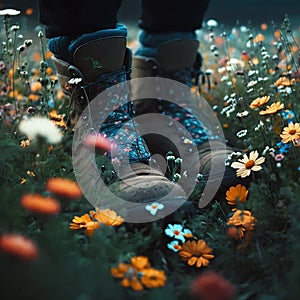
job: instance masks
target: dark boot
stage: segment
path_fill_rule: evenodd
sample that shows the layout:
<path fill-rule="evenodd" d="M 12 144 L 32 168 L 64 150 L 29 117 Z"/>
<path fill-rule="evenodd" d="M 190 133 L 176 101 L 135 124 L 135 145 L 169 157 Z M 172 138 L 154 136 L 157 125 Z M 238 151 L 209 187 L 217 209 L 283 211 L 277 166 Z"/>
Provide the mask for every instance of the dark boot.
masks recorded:
<path fill-rule="evenodd" d="M 118 152 L 115 157 L 118 162 L 115 172 L 122 179 L 109 185 L 116 196 L 133 203 L 162 202 L 167 207 L 162 214 L 167 215 L 185 202 L 185 193 L 179 185 L 170 181 L 157 169 L 149 165 L 150 154 L 144 141 L 138 134 L 134 123 L 132 119 L 134 115 L 132 102 L 128 102 L 128 87 L 126 81 L 129 77 L 131 60 L 130 53 L 126 47 L 126 37 L 111 37 L 98 39 L 79 46 L 73 53 L 73 65 L 57 57 L 53 58 L 58 74 L 59 82 L 65 93 L 70 96 L 70 125 L 75 127 L 75 136 L 81 141 L 92 130 L 100 133 L 118 144 Z M 73 160 L 75 171 L 86 176 L 86 183 L 89 194 L 95 197 L 99 197 L 99 206 L 103 207 L 103 202 L 108 207 L 114 209 L 113 204 L 101 199 L 105 197 L 97 187 L 97 171 L 92 171 L 89 164 L 85 163 L 90 155 L 83 143 L 73 143 Z M 92 104 L 88 106 L 89 102 L 102 92 L 115 85 L 120 89 L 121 93 L 117 95 L 111 95 L 109 102 L 99 102 L 96 107 L 97 111 L 92 112 L 93 118 L 89 115 L 94 108 Z M 134 213 L 139 215 L 136 219 L 152 221 L 145 209 L 131 204 L 131 211 L 126 211 L 127 216 L 130 215 L 130 220 L 134 220 Z M 107 115 L 104 123 L 97 124 L 98 120 Z"/>
<path fill-rule="evenodd" d="M 186 102 L 179 106 L 174 103 L 162 100 L 152 99 L 143 99 L 135 101 L 137 115 L 153 113 L 158 113 L 168 116 L 183 125 L 190 134 L 198 150 L 198 158 L 200 163 L 200 167 L 198 171 L 201 176 L 201 180 L 205 183 L 208 179 L 211 184 L 222 181 L 220 189 L 223 190 L 239 182 L 233 169 L 229 167 L 225 167 L 225 161 L 228 155 L 234 151 L 218 133 L 214 128 L 208 128 L 201 118 L 197 118 L 201 109 L 197 108 L 197 104 L 189 100 L 193 99 L 187 95 Z M 155 58 L 139 56 L 133 56 L 133 64 L 132 77 L 136 78 L 157 76 L 172 79 L 182 83 L 190 87 L 198 85 L 199 77 L 201 73 L 201 57 L 198 51 L 199 42 L 192 39 L 179 39 L 161 44 L 157 50 L 157 54 Z M 179 155 L 176 145 L 183 144 L 183 139 L 180 129 L 173 129 L 178 131 L 178 135 L 177 140 L 170 140 L 162 137 L 158 139 L 157 135 L 148 134 L 144 137 L 148 147 L 152 153 L 158 153 L 164 156 L 171 150 L 175 156 Z M 169 124 L 161 122 L 163 124 L 156 125 L 166 129 L 166 136 L 172 135 L 172 130 Z M 134 93 L 138 93 L 138 88 L 144 88 L 137 85 L 132 88 Z M 142 133 L 144 124 L 140 124 Z M 192 167 L 195 162 L 189 162 Z M 224 166 L 216 169 L 215 166 Z M 189 148 L 189 142 L 185 147 Z M 214 170 L 220 168 L 220 172 Z"/>

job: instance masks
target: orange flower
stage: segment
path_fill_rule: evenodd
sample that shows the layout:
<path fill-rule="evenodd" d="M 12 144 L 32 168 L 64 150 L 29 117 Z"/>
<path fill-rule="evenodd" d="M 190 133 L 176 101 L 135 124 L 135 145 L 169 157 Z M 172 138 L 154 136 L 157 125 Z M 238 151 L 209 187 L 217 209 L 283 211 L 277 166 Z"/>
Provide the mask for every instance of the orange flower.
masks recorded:
<path fill-rule="evenodd" d="M 287 143 L 292 141 L 295 144 L 296 141 L 300 139 L 300 123 L 296 123 L 290 122 L 288 125 L 288 127 L 284 127 L 283 130 L 283 131 L 280 135 L 280 136 L 282 139 L 283 143 Z"/>
<path fill-rule="evenodd" d="M 273 114 L 284 108 L 284 104 L 279 102 L 279 101 L 275 103 L 274 103 L 269 106 L 267 106 L 267 109 L 259 112 L 260 115 Z"/>
<path fill-rule="evenodd" d="M 72 230 L 79 230 L 84 229 L 85 234 L 88 236 L 92 236 L 94 233 L 94 231 L 100 227 L 100 225 L 99 223 L 92 220 L 88 214 L 84 214 L 84 215 L 80 217 L 76 216 L 73 219 L 71 224 L 70 222 L 69 228 Z"/>
<path fill-rule="evenodd" d="M 229 281 L 224 278 L 224 277 L 213 271 L 206 271 L 195 278 L 191 284 L 190 289 L 191 295 L 193 299 L 210 300 L 234 300 L 236 295 L 236 289 L 234 285 Z"/>
<path fill-rule="evenodd" d="M 293 79 L 286 78 L 288 77 L 280 77 L 274 84 L 276 87 L 281 86 L 285 87 L 292 86 L 295 81 L 294 77 Z"/>
<path fill-rule="evenodd" d="M 233 186 L 229 188 L 226 193 L 226 199 L 230 205 L 235 205 L 239 203 L 244 203 L 246 200 L 248 193 L 248 191 L 244 185 L 239 184 L 234 187 Z"/>
<path fill-rule="evenodd" d="M 30 15 L 32 15 L 33 11 L 33 9 L 31 8 L 27 8 L 25 12 L 25 14 L 29 16 Z"/>
<path fill-rule="evenodd" d="M 118 278 L 122 278 L 121 283 L 123 287 L 130 287 L 136 291 L 140 291 L 144 289 L 144 286 L 148 288 L 155 288 L 160 287 L 165 285 L 166 279 L 165 272 L 151 268 L 148 258 L 144 256 L 131 257 L 131 264 L 119 263 L 118 268 L 111 268 L 111 273 L 113 277 Z"/>
<path fill-rule="evenodd" d="M 248 231 L 250 231 L 254 230 L 256 219 L 254 216 L 252 216 L 251 212 L 246 210 L 236 210 L 233 215 L 231 216 L 227 222 L 227 225 L 231 226 L 235 226 L 237 228 L 237 232 L 235 233 L 234 238 L 239 240 L 243 238 L 245 233 Z"/>
<path fill-rule="evenodd" d="M 58 201 L 52 198 L 46 197 L 44 197 L 38 194 L 27 194 L 22 196 L 21 201 L 21 205 L 26 209 L 32 212 L 41 214 L 50 215 L 57 214 L 62 210 Z"/>
<path fill-rule="evenodd" d="M 48 179 L 48 180 L 46 184 L 46 190 L 47 190 L 56 195 L 58 195 L 68 199 L 74 199 L 78 198 L 82 196 L 82 193 L 77 183 L 71 180 L 57 177 L 58 178 L 54 178 Z"/>
<path fill-rule="evenodd" d="M 164 271 L 160 270 L 152 269 L 154 268 L 151 268 L 143 270 L 143 275 L 141 279 L 141 283 L 148 288 L 156 288 L 164 286 L 166 282 L 166 277 Z"/>
<path fill-rule="evenodd" d="M 38 256 L 38 251 L 37 247 L 34 242 L 27 238 L 21 235 L 17 234 L 5 234 L 0 237 L 0 247 L 4 253 L 17 257 L 25 259 L 30 260 L 36 259 Z"/>
<path fill-rule="evenodd" d="M 179 251 L 179 255 L 181 256 L 182 260 L 187 261 L 188 265 L 192 266 L 196 264 L 196 267 L 199 268 L 202 266 L 206 266 L 209 264 L 209 260 L 215 257 L 214 256 L 212 253 L 212 248 L 208 247 L 204 240 L 198 240 L 197 242 L 193 240 L 194 241 L 188 241 L 183 244 L 182 247 L 181 251 Z"/>
<path fill-rule="evenodd" d="M 37 81 L 38 82 L 33 82 L 31 85 L 30 89 L 32 90 L 30 91 L 34 93 L 40 91 L 42 87 L 42 84 L 41 83 Z"/>
<path fill-rule="evenodd" d="M 234 226 L 230 226 L 230 228 L 229 226 L 226 232 L 228 237 L 238 240 L 242 239 L 243 235 L 243 232 L 240 230 L 241 229 Z"/>
<path fill-rule="evenodd" d="M 253 39 L 254 43 L 256 43 L 263 42 L 265 39 L 264 35 L 260 34 L 259 34 Z"/>
<path fill-rule="evenodd" d="M 262 96 L 264 97 L 259 97 L 252 101 L 250 105 L 248 106 L 253 109 L 261 106 L 267 102 L 269 101 L 270 97 L 271 96 Z"/>
<path fill-rule="evenodd" d="M 104 224 L 108 226 L 117 226 L 121 225 L 124 221 L 125 220 L 121 217 L 117 215 L 115 211 L 109 209 L 101 210 L 98 208 L 96 208 L 96 212 L 94 211 L 90 211 L 90 213 L 92 217 L 92 219 L 96 219 L 99 222 Z"/>
<path fill-rule="evenodd" d="M 54 111 L 49 112 L 49 114 L 48 114 L 51 121 L 56 125 L 60 127 L 66 128 L 67 126 L 65 121 L 64 120 L 64 115 L 58 115 L 56 111 L 57 110 L 52 110 Z"/>

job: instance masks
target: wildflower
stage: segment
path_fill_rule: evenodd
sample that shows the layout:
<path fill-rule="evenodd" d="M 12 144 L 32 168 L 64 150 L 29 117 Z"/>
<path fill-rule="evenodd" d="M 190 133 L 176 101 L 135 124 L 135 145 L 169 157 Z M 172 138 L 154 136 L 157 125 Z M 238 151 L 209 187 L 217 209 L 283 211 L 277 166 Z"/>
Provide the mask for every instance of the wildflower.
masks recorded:
<path fill-rule="evenodd" d="M 150 205 L 146 205 L 145 209 L 148 211 L 149 211 L 150 214 L 154 216 L 155 215 L 157 214 L 158 210 L 162 210 L 164 207 L 164 205 L 156 202 L 155 202 Z"/>
<path fill-rule="evenodd" d="M 240 184 L 238 184 L 238 185 L 230 187 L 226 192 L 226 199 L 230 205 L 235 205 L 239 203 L 244 203 L 246 200 L 248 195 L 248 191 L 246 187 Z"/>
<path fill-rule="evenodd" d="M 96 208 L 96 212 L 94 211 L 90 211 L 90 213 L 92 217 L 93 220 L 97 220 L 100 224 L 104 224 L 107 226 L 120 226 L 124 221 L 124 219 L 122 217 L 118 216 L 116 212 L 112 210 L 108 209 L 101 210 L 98 208 Z"/>
<path fill-rule="evenodd" d="M 248 89 L 250 87 L 256 86 L 255 85 L 258 83 L 257 80 L 253 80 L 251 81 L 247 84 Z"/>
<path fill-rule="evenodd" d="M 250 211 L 246 210 L 236 210 L 233 215 L 229 219 L 226 224 L 230 226 L 235 226 L 237 230 L 236 234 L 235 239 L 240 240 L 242 239 L 247 231 L 251 231 L 254 230 L 256 219 L 251 213 Z"/>
<path fill-rule="evenodd" d="M 78 198 L 82 196 L 82 193 L 77 183 L 69 179 L 61 178 L 57 177 L 55 178 L 51 178 L 47 180 L 46 186 L 46 190 L 47 190 L 56 195 L 58 195 L 68 199 L 74 199 Z"/>
<path fill-rule="evenodd" d="M 67 128 L 66 122 L 64 120 L 64 115 L 60 115 L 54 110 L 50 112 L 48 113 L 50 114 L 48 114 L 51 121 L 56 125 L 60 127 Z"/>
<path fill-rule="evenodd" d="M 44 197 L 38 194 L 27 194 L 22 196 L 21 201 L 21 205 L 26 209 L 32 212 L 41 214 L 50 215 L 57 214 L 62 210 L 58 201 L 52 198 L 46 197 Z"/>
<path fill-rule="evenodd" d="M 187 261 L 188 266 L 192 266 L 196 264 L 196 267 L 199 268 L 202 266 L 206 266 L 209 264 L 209 260 L 215 257 L 212 253 L 212 249 L 211 248 L 207 246 L 206 242 L 204 240 L 200 240 L 196 241 L 192 240 L 194 241 L 188 241 L 182 245 L 182 248 L 179 253 L 183 261 Z"/>
<path fill-rule="evenodd" d="M 100 134 L 90 134 L 88 135 L 87 135 L 83 142 L 88 147 L 92 149 L 97 149 L 105 151 L 111 151 L 112 147 L 116 147 L 109 139 L 105 137 Z"/>
<path fill-rule="evenodd" d="M 92 236 L 93 235 L 95 230 L 99 228 L 100 226 L 99 222 L 95 221 L 94 222 L 88 214 L 85 214 L 80 217 L 76 216 L 73 219 L 71 224 L 70 222 L 69 228 L 72 230 L 79 230 L 84 229 L 84 233 L 88 236 Z"/>
<path fill-rule="evenodd" d="M 167 161 L 175 161 L 175 156 L 171 155 L 167 155 L 166 158 Z"/>
<path fill-rule="evenodd" d="M 242 111 L 244 112 L 239 112 L 235 115 L 239 118 L 240 118 L 248 116 L 249 112 L 248 111 Z"/>
<path fill-rule="evenodd" d="M 183 141 L 184 144 L 192 144 L 193 142 L 193 141 L 187 138 L 186 137 Z"/>
<path fill-rule="evenodd" d="M 288 110 L 288 109 L 284 111 L 283 110 L 282 114 L 284 118 L 285 118 L 288 123 L 293 122 L 291 121 L 295 118 L 295 114 L 292 110 Z"/>
<path fill-rule="evenodd" d="M 5 16 L 14 16 L 19 15 L 21 11 L 14 9 L 2 9 L 4 10 L 0 10 L 0 15 Z"/>
<path fill-rule="evenodd" d="M 192 282 L 190 288 L 190 292 L 193 299 L 198 300 L 198 299 L 205 300 L 234 300 L 236 295 L 236 289 L 234 285 L 229 281 L 219 274 L 214 271 L 206 271 L 195 278 Z"/>
<path fill-rule="evenodd" d="M 284 127 L 282 132 L 280 135 L 281 138 L 283 143 L 293 142 L 293 143 L 300 138 L 300 124 L 298 123 L 296 123 L 290 122 L 287 127 Z"/>
<path fill-rule="evenodd" d="M 246 177 L 250 175 L 251 171 L 258 171 L 262 169 L 261 165 L 265 160 L 265 158 L 263 157 L 258 158 L 259 153 L 255 150 L 256 151 L 251 151 L 248 158 L 247 154 L 243 154 L 243 159 L 239 159 L 238 162 L 233 162 L 231 165 L 232 168 L 237 169 L 236 173 L 238 177 L 242 177 L 242 178 Z"/>
<path fill-rule="evenodd" d="M 122 279 L 121 283 L 123 287 L 130 287 L 136 291 L 140 291 L 144 289 L 144 286 L 148 288 L 155 288 L 159 287 L 164 286 L 166 281 L 166 277 L 164 271 L 157 270 L 152 268 L 147 257 L 143 256 L 137 256 L 131 258 L 131 264 L 119 263 L 118 268 L 111 268 L 111 273 L 113 277 Z"/>
<path fill-rule="evenodd" d="M 264 35 L 260 34 L 259 34 L 253 39 L 254 43 L 259 43 L 264 41 L 265 39 Z"/>
<path fill-rule="evenodd" d="M 181 245 L 178 244 L 180 243 L 176 240 L 175 240 L 171 242 L 166 246 L 169 248 L 169 249 L 175 252 L 179 252 L 177 251 L 181 250 Z"/>
<path fill-rule="evenodd" d="M 30 140 L 35 140 L 39 137 L 45 138 L 47 142 L 51 143 L 52 144 L 58 143 L 60 142 L 62 138 L 62 134 L 58 128 L 47 118 L 39 117 L 33 117 L 27 120 L 22 120 L 19 125 L 19 130 L 26 135 L 27 135 Z"/>
<path fill-rule="evenodd" d="M 267 109 L 259 112 L 260 115 L 273 114 L 284 108 L 284 104 L 279 102 L 279 101 L 275 103 L 274 103 L 269 106 L 267 106 Z"/>
<path fill-rule="evenodd" d="M 218 22 L 217 21 L 213 19 L 209 19 L 206 23 L 207 26 L 210 27 L 217 27 L 218 26 Z"/>
<path fill-rule="evenodd" d="M 244 130 L 240 130 L 240 131 L 236 133 L 236 136 L 240 138 L 246 136 L 247 132 L 248 132 L 247 129 L 242 129 Z"/>
<path fill-rule="evenodd" d="M 145 287 L 150 288 L 156 288 L 164 286 L 166 282 L 166 276 L 163 270 L 157 270 L 153 268 L 147 268 L 149 269 L 144 269 L 142 273 L 141 282 Z"/>
<path fill-rule="evenodd" d="M 279 87 L 288 87 L 293 85 L 295 81 L 294 77 L 293 79 L 290 79 L 286 77 L 280 77 L 274 84 L 274 86 Z"/>
<path fill-rule="evenodd" d="M 30 146 L 30 140 L 28 139 L 24 140 L 23 139 L 20 143 L 21 148 L 26 148 L 24 147 Z"/>
<path fill-rule="evenodd" d="M 188 229 L 184 229 L 183 232 L 184 237 L 189 238 L 193 238 L 193 236 L 192 232 Z"/>
<path fill-rule="evenodd" d="M 269 101 L 270 97 L 271 96 L 262 96 L 264 97 L 259 97 L 252 101 L 250 105 L 248 106 L 253 109 L 261 106 L 267 102 Z"/>
<path fill-rule="evenodd" d="M 31 240 L 19 234 L 3 234 L 0 238 L 0 248 L 4 253 L 20 258 L 28 260 L 32 260 L 37 258 L 38 256 L 38 250 L 36 244 Z"/>
<path fill-rule="evenodd" d="M 276 162 L 277 161 L 278 162 L 283 160 L 285 156 L 284 155 L 283 153 L 280 153 L 276 154 L 274 158 Z"/>
<path fill-rule="evenodd" d="M 182 242 L 186 242 L 185 241 L 183 230 L 183 226 L 179 224 L 173 224 L 175 225 L 168 224 L 168 226 L 165 230 L 165 234 L 170 237 L 173 237 L 182 241 Z"/>
<path fill-rule="evenodd" d="M 30 87 L 31 92 L 35 93 L 36 92 L 40 91 L 42 89 L 42 85 L 41 82 L 37 81 L 35 82 L 33 82 Z"/>

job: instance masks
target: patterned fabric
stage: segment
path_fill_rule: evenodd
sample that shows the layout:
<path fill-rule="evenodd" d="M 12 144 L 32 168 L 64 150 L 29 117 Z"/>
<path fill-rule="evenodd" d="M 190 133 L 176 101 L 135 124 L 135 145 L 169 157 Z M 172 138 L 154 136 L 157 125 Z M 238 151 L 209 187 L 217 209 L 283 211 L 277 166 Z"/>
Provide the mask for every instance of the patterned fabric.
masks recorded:
<path fill-rule="evenodd" d="M 88 124 L 94 128 L 100 128 L 100 133 L 118 145 L 118 154 L 114 162 L 121 165 L 138 162 L 147 162 L 151 156 L 143 139 L 138 135 L 134 121 L 132 120 L 134 116 L 133 103 L 128 101 L 129 94 L 128 87 L 126 82 L 128 73 L 126 70 L 103 74 L 96 82 L 80 86 L 80 87 L 84 93 L 80 98 L 76 95 L 81 101 L 82 107 L 87 106 L 84 104 L 94 99 L 98 94 L 116 84 L 115 89 L 109 90 L 108 95 L 111 103 L 96 103 L 99 107 L 96 112 L 92 112 L 92 118 L 93 124 Z M 113 106 L 114 109 L 105 120 L 103 124 L 99 124 L 100 120 L 103 120 Z M 111 91 L 118 91 L 118 93 L 113 94 Z"/>

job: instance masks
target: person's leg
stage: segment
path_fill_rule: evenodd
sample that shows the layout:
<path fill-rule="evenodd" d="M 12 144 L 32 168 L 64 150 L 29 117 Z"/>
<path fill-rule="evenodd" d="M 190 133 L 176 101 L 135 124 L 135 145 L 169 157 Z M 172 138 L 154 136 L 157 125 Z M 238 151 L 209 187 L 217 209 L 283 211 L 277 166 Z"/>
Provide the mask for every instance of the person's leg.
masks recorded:
<path fill-rule="evenodd" d="M 160 33 L 167 32 L 192 32 L 201 28 L 204 15 L 208 6 L 209 0 L 166 0 L 162 1 L 158 0 L 142 0 L 142 15 L 139 24 L 140 27 L 148 32 L 154 32 Z"/>
<path fill-rule="evenodd" d="M 102 0 L 87 0 L 83 1 L 79 0 L 38 0 L 39 10 L 39 18 L 41 23 L 46 25 L 46 36 L 49 38 L 60 36 L 77 37 L 83 34 L 90 33 L 103 29 L 108 29 L 115 28 L 117 21 L 117 13 L 120 7 L 122 0 L 108 0 L 110 1 Z"/>
<path fill-rule="evenodd" d="M 130 52 L 126 47 L 127 30 L 124 25 L 117 23 L 117 13 L 121 0 L 100 0 L 72 1 L 68 0 L 52 1 L 40 0 L 40 21 L 46 25 L 46 35 L 49 39 L 48 46 L 54 55 L 53 60 L 58 74 L 59 82 L 63 90 L 70 98 L 71 112 L 70 116 L 71 124 L 83 139 L 91 131 L 99 132 L 118 145 L 118 152 L 114 158 L 116 173 L 126 179 L 118 183 L 116 193 L 127 200 L 143 202 L 148 201 L 158 201 L 172 191 L 171 196 L 177 195 L 180 199 L 184 199 L 184 193 L 180 187 L 171 182 L 161 173 L 147 165 L 151 156 L 144 141 L 138 134 L 133 120 L 134 116 L 131 102 L 129 100 L 129 93 L 126 81 L 129 77 L 131 65 Z M 109 96 L 109 101 L 98 102 L 91 122 L 90 110 L 84 110 L 96 96 L 117 83 L 120 91 Z M 84 159 L 88 159 L 83 143 L 77 144 L 74 150 L 76 154 L 76 163 L 83 167 L 80 171 L 89 173 Z M 73 84 L 71 78 L 78 83 Z M 84 113 L 84 119 L 79 117 Z M 80 126 L 76 126 L 80 120 Z M 104 120 L 101 125 L 100 119 Z"/>
<path fill-rule="evenodd" d="M 198 85 L 198 80 L 201 73 L 201 67 L 202 61 L 201 56 L 198 52 L 199 42 L 195 31 L 201 28 L 204 15 L 208 6 L 209 0 L 166 1 L 150 0 L 142 0 L 143 13 L 139 25 L 142 30 L 139 36 L 140 46 L 137 50 L 133 59 L 133 78 L 152 76 L 163 77 L 175 80 L 190 86 Z M 227 155 L 232 152 L 231 148 L 226 149 L 226 141 L 217 133 L 209 130 L 203 116 L 193 102 L 184 102 L 181 106 L 164 100 L 142 99 L 135 102 L 137 114 L 158 113 L 165 115 L 177 121 L 186 128 L 198 149 L 200 165 L 199 173 L 206 179 L 210 176 L 217 180 L 224 174 L 213 174 L 212 165 L 224 166 Z M 182 143 L 182 134 L 180 133 L 177 140 L 171 144 L 164 138 L 159 139 L 153 135 L 146 135 L 145 139 L 151 152 L 157 153 L 164 155 L 170 150 L 178 155 L 175 145 Z M 225 175 L 222 183 L 223 187 L 236 183 L 235 171 L 229 167 L 225 167 Z M 161 124 L 160 126 L 168 130 L 168 124 Z M 143 124 L 139 125 L 143 130 Z"/>

